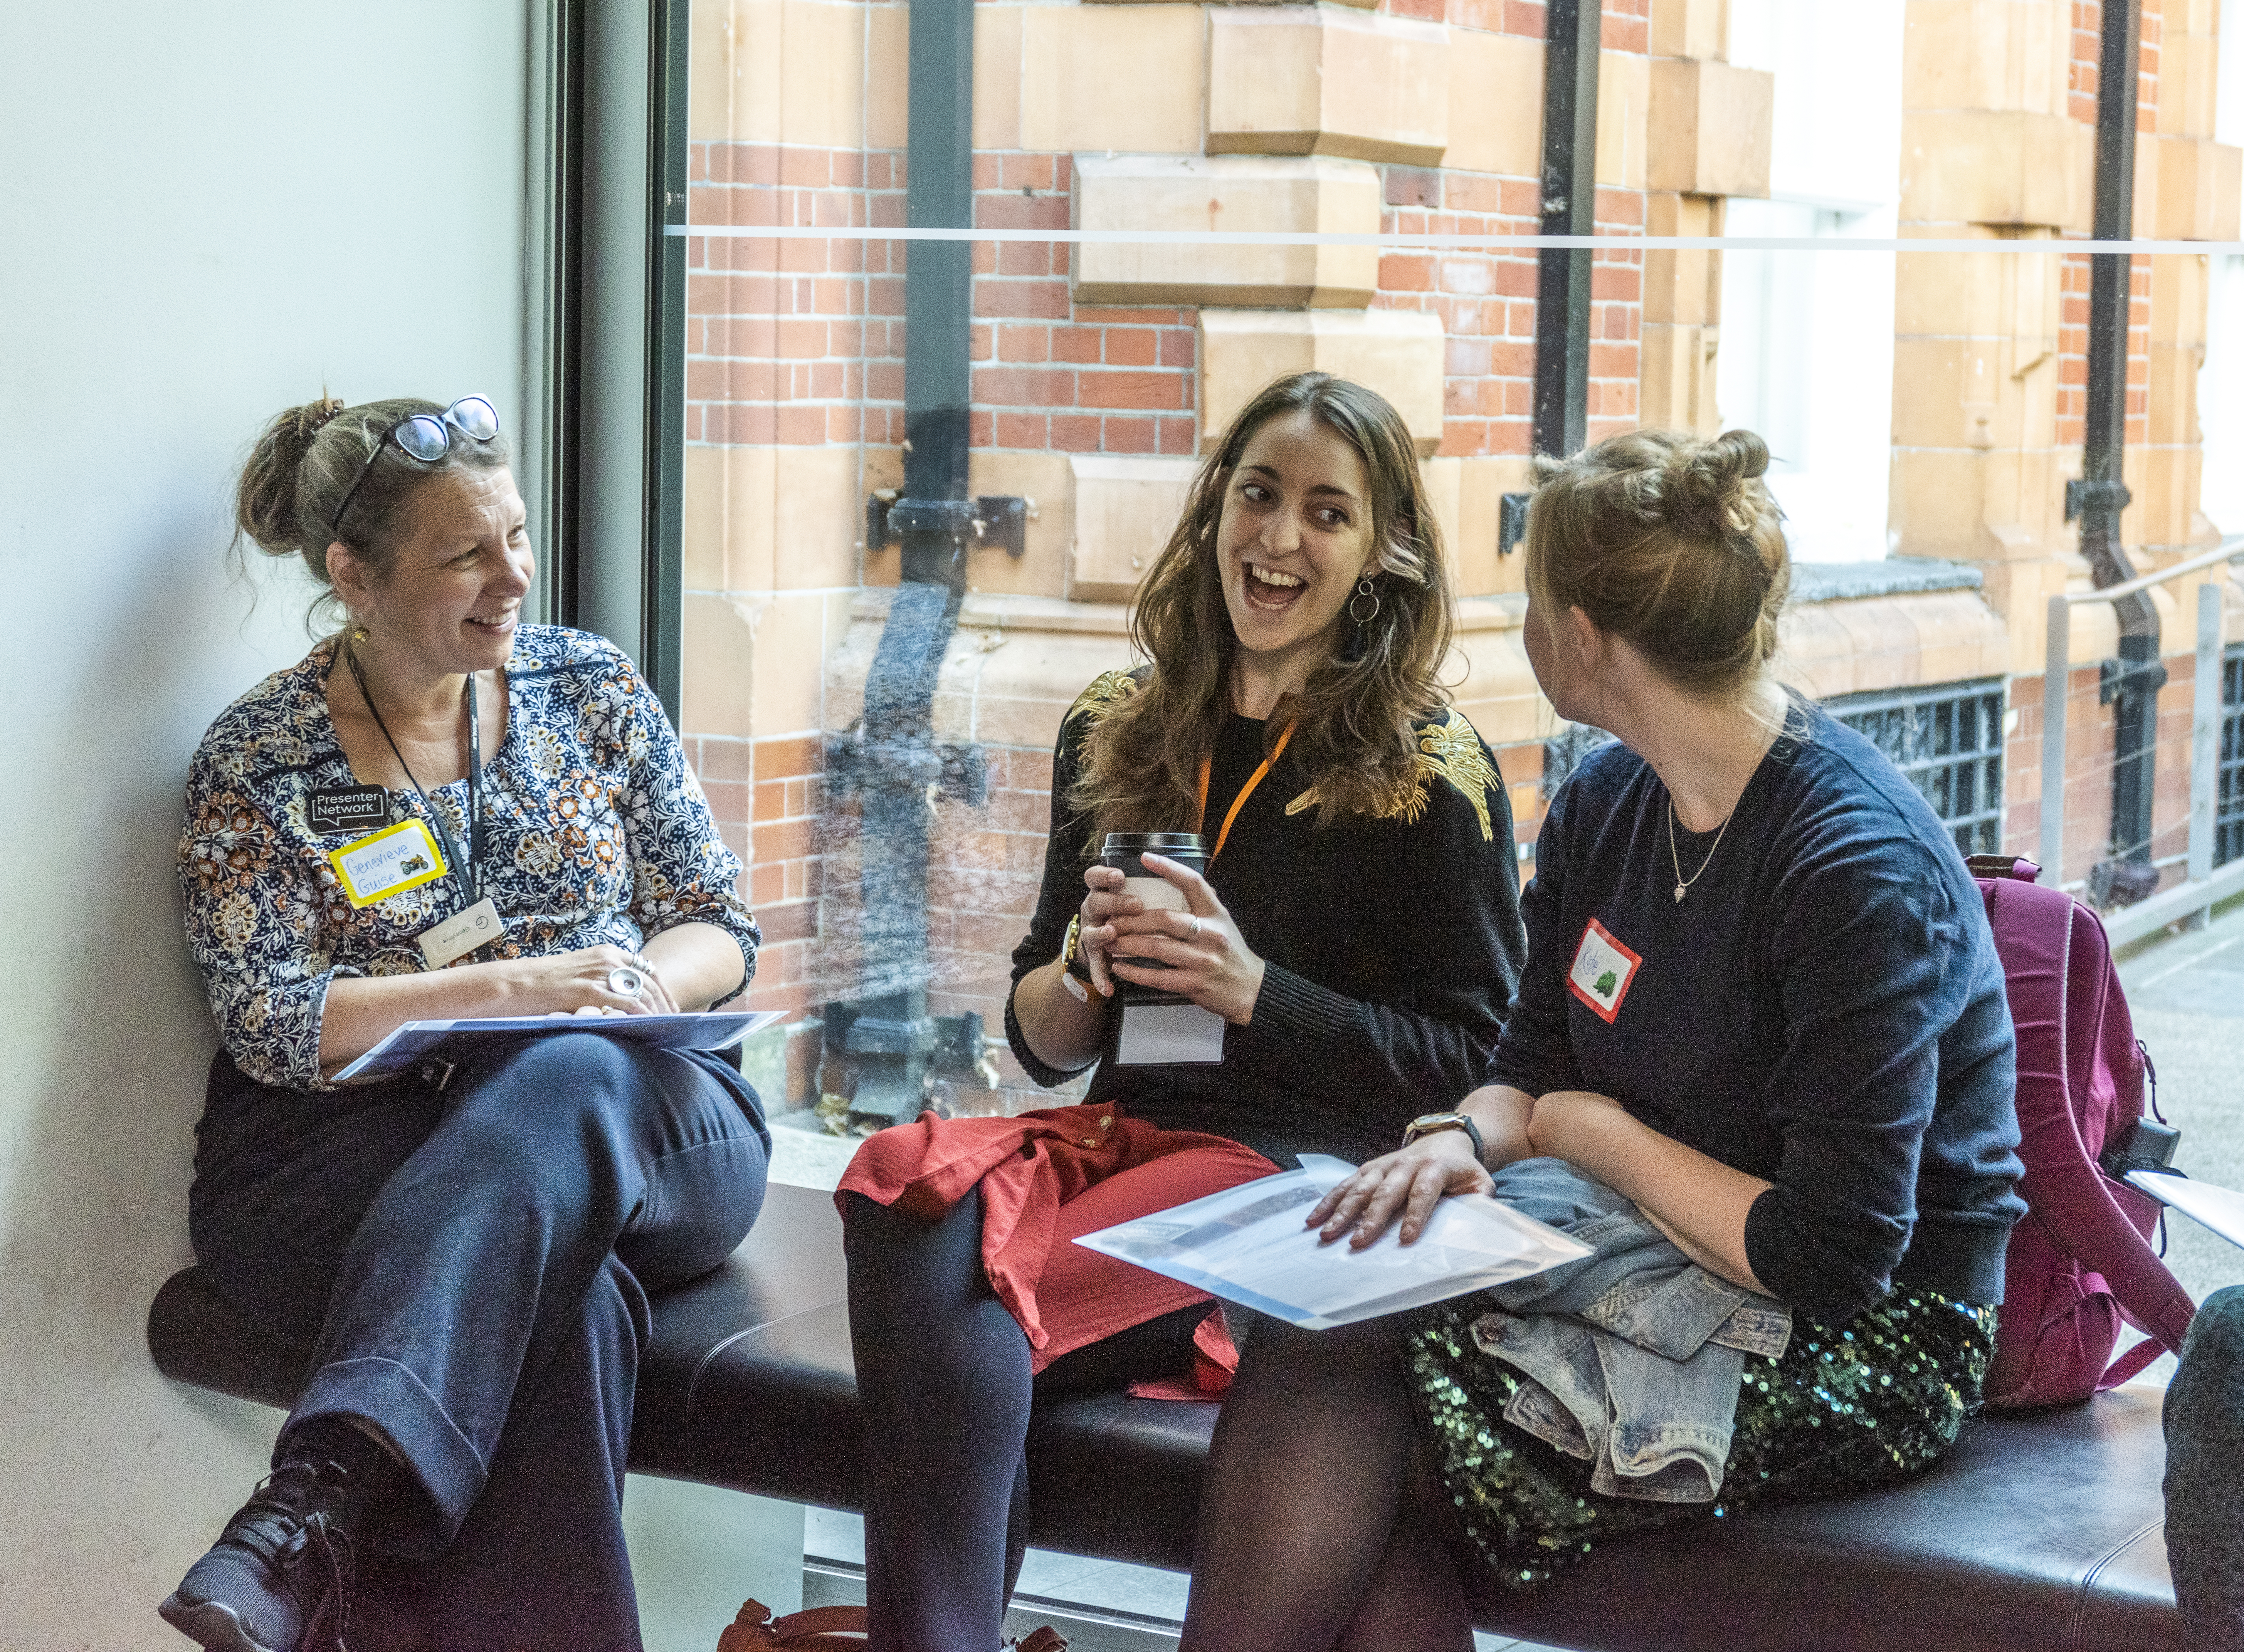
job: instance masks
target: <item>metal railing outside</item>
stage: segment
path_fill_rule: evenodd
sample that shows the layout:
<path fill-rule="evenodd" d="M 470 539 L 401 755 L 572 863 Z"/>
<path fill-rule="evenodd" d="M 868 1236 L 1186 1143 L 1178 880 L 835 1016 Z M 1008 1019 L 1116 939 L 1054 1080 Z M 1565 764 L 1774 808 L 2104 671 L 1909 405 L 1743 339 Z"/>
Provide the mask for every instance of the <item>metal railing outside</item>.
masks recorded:
<path fill-rule="evenodd" d="M 1823 702 L 1825 711 L 1876 745 L 1926 798 L 1966 855 L 1995 853 L 2000 851 L 2004 809 L 2004 681 L 1991 678 L 1971 682 L 1938 684 L 1888 692 L 1835 697 Z"/>
<path fill-rule="evenodd" d="M 2236 792 L 2244 783 L 2244 756 L 2236 750 L 2241 733 L 2233 715 L 2224 715 L 2229 675 L 2222 639 L 2224 581 L 2207 581 L 2199 587 L 2190 755 L 2190 794 L 2185 879 L 2180 884 L 2105 914 L 2105 926 L 2113 944 L 2124 944 L 2178 922 L 2203 923 L 2217 902 L 2244 891 L 2244 858 L 2220 857 L 2221 822 L 2230 807 L 2244 807 Z M 2042 798 L 2038 859 L 2053 882 L 2062 880 L 2072 611 L 2076 605 L 2117 600 L 2244 556 L 2244 536 L 2224 541 L 2220 548 L 2166 569 L 2099 590 L 2064 593 L 2050 597 L 2043 706 Z"/>
<path fill-rule="evenodd" d="M 2244 856 L 2244 644 L 2229 645 L 2223 659 L 2223 673 L 2220 772 L 2216 813 L 2214 864 L 2219 866 Z"/>

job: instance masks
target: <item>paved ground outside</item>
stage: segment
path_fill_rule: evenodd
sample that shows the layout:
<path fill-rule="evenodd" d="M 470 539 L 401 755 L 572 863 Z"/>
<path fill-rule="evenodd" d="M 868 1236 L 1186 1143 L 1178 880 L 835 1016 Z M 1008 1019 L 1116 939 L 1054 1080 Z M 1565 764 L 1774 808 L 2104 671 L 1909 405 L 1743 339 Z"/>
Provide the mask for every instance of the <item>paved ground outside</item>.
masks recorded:
<path fill-rule="evenodd" d="M 2205 930 L 2148 938 L 2122 953 L 2119 966 L 2137 1032 L 2157 1070 L 2159 1106 L 2182 1134 L 2176 1163 L 2195 1178 L 2244 1190 L 2244 899 L 2217 913 Z M 1166 1652 L 1182 1618 L 1186 1581 L 1180 1574 L 1031 1551 L 1011 1634 L 1050 1619 L 1067 1632 L 1078 1652 Z M 862 1527 L 856 1516 L 814 1509 L 807 1525 L 806 1604 L 862 1599 Z M 774 1180 L 828 1189 L 836 1183 L 856 1143 L 827 1136 L 807 1110 L 775 1121 Z M 2169 1222 L 2168 1264 L 2194 1299 L 2244 1280 L 2244 1250 L 2177 1216 Z M 1524 1643 L 1480 1634 L 1476 1652 L 1548 1652 Z M 2146 1372 L 2143 1382 L 2162 1385 L 2174 1363 L 2168 1357 Z"/>

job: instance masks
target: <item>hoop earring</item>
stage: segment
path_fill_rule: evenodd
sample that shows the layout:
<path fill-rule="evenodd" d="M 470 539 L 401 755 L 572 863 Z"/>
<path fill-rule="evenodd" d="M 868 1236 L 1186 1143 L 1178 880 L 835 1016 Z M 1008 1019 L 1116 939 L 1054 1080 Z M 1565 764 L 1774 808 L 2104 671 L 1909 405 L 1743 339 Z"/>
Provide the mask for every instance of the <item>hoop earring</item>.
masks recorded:
<path fill-rule="evenodd" d="M 1362 578 L 1347 607 L 1348 617 L 1355 622 L 1354 630 L 1342 649 L 1342 658 L 1351 664 L 1362 660 L 1369 651 L 1368 624 L 1380 613 L 1382 603 L 1368 574 Z M 1369 603 L 1368 610 L 1361 607 L 1368 600 Z"/>

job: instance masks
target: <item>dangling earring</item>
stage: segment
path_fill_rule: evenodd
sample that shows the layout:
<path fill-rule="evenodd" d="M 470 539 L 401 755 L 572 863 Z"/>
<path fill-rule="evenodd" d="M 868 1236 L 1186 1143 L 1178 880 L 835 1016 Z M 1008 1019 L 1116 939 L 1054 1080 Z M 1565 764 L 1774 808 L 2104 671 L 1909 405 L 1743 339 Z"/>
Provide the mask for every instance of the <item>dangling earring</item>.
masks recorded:
<path fill-rule="evenodd" d="M 1362 659 L 1368 649 L 1368 624 L 1380 613 L 1382 603 L 1369 576 L 1362 577 L 1348 604 L 1347 614 L 1355 623 L 1355 629 L 1343 651 L 1343 658 L 1351 663 Z"/>

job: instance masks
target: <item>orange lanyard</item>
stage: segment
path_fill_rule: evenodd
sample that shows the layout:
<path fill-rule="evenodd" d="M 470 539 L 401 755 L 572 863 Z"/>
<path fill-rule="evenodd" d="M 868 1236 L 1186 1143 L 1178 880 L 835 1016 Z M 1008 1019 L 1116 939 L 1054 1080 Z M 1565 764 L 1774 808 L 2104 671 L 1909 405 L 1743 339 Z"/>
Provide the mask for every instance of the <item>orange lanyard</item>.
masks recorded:
<path fill-rule="evenodd" d="M 1284 752 L 1296 725 L 1290 720 L 1268 755 L 1247 779 L 1231 805 L 1208 857 L 1210 864 L 1221 853 L 1234 823 L 1247 801 Z M 1204 826 L 1212 769 L 1212 753 L 1203 755 L 1199 774 L 1197 827 Z"/>

